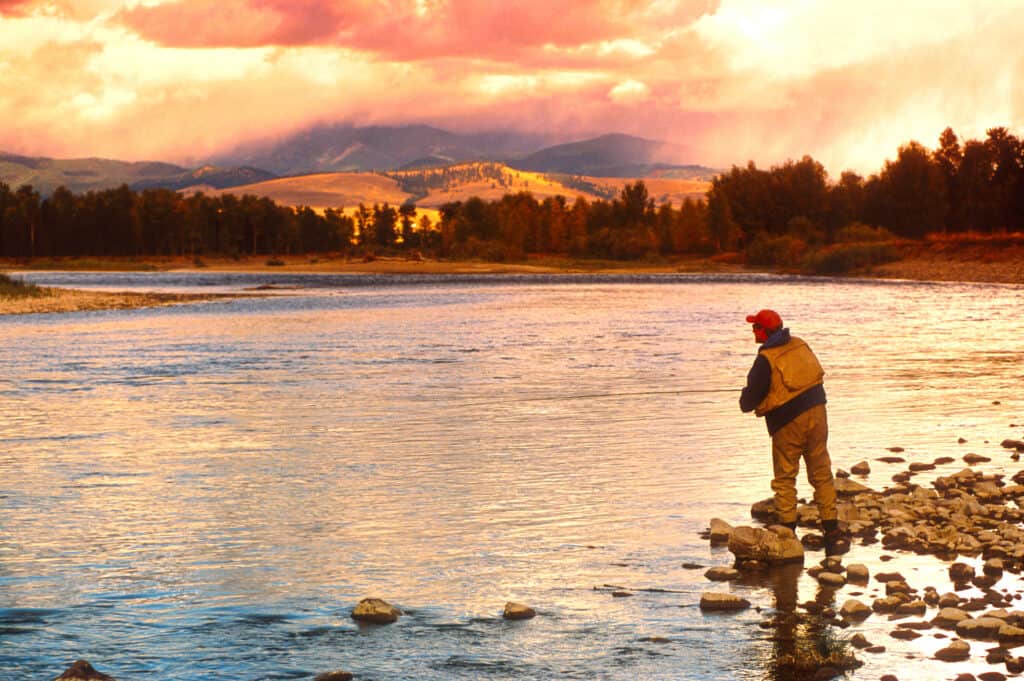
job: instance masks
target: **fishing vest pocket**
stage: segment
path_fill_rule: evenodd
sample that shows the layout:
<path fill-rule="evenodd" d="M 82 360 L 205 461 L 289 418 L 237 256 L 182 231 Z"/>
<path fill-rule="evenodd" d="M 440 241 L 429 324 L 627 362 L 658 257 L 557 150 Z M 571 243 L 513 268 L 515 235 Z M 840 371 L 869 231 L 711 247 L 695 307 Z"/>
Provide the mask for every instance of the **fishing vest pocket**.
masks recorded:
<path fill-rule="evenodd" d="M 789 356 L 792 352 L 785 353 L 777 357 L 776 366 L 783 384 L 788 391 L 796 393 L 800 392 L 823 381 L 824 371 L 814 354 L 810 352 L 799 352 L 807 346 L 794 348 L 798 356 Z"/>

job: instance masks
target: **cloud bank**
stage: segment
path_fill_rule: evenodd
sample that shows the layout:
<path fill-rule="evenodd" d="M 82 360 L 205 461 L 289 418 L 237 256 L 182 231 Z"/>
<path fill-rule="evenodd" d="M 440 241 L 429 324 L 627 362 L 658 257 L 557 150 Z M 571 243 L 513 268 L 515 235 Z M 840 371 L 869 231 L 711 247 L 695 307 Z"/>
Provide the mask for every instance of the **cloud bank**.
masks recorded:
<path fill-rule="evenodd" d="M 964 137 L 983 137 L 987 128 L 1002 124 L 1024 132 L 1024 50 L 1014 27 L 1024 25 L 1024 0 L 861 2 L 856 4 L 745 0 L 525 0 L 514 4 L 469 0 L 65 0 L 0 0 L 0 114 L 7 123 L 0 133 L 0 150 L 35 155 L 163 159 L 181 162 L 203 158 L 245 141 L 273 138 L 321 121 L 360 124 L 426 123 L 466 132 L 504 128 L 553 133 L 569 140 L 613 131 L 672 142 L 693 151 L 683 161 L 722 166 L 753 161 L 765 166 L 808 154 L 823 162 L 834 177 L 847 168 L 873 173 L 911 138 L 932 147 L 947 124 Z"/>

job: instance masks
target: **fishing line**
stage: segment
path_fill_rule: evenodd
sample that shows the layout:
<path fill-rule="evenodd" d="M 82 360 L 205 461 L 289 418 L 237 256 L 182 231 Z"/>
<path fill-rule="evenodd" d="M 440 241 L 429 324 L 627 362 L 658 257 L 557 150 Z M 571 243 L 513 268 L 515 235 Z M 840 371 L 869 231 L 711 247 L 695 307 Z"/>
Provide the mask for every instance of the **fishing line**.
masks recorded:
<path fill-rule="evenodd" d="M 500 400 L 504 403 L 539 402 L 546 401 L 562 401 L 642 396 L 692 394 L 725 393 L 733 393 L 740 392 L 740 388 L 725 388 L 721 389 L 693 389 L 625 392 L 591 393 L 508 399 Z M 494 401 L 481 401 L 457 403 L 460 406 L 473 406 L 489 404 L 494 404 Z"/>

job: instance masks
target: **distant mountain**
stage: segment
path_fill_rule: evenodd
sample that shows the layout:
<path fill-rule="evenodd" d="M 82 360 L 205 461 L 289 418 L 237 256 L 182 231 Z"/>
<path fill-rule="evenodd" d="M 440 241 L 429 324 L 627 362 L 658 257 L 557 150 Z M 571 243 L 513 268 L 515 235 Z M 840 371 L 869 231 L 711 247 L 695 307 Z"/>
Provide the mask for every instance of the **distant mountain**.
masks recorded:
<path fill-rule="evenodd" d="M 136 183 L 159 179 L 188 172 L 185 168 L 167 163 L 155 162 L 128 162 L 96 158 L 74 159 L 59 159 L 19 156 L 0 152 L 0 181 L 14 188 L 24 185 L 31 185 L 43 195 L 49 195 L 56 188 L 62 185 L 77 193 L 114 187 L 124 184 L 132 185 Z"/>
<path fill-rule="evenodd" d="M 345 124 L 318 125 L 275 142 L 250 144 L 216 157 L 213 163 L 230 166 L 243 165 L 262 168 L 282 176 L 324 172 L 347 172 L 396 170 L 429 157 L 441 165 L 480 160 L 498 160 L 525 155 L 542 147 L 549 139 L 541 136 L 504 132 L 461 135 L 425 125 L 357 127 Z"/>
<path fill-rule="evenodd" d="M 260 169 L 247 166 L 228 168 L 213 166 L 204 166 L 192 171 L 185 171 L 177 174 L 155 179 L 148 179 L 132 183 L 132 188 L 138 190 L 154 188 L 162 188 L 176 190 L 201 185 L 217 189 L 221 189 L 262 182 L 274 179 L 276 175 Z"/>
<path fill-rule="evenodd" d="M 673 177 L 677 179 L 705 180 L 718 173 L 714 169 L 696 165 L 679 165 L 688 155 L 687 149 L 677 145 L 620 134 L 608 134 L 596 138 L 548 147 L 523 158 L 510 162 L 514 168 L 536 172 L 572 174 L 600 177 Z"/>

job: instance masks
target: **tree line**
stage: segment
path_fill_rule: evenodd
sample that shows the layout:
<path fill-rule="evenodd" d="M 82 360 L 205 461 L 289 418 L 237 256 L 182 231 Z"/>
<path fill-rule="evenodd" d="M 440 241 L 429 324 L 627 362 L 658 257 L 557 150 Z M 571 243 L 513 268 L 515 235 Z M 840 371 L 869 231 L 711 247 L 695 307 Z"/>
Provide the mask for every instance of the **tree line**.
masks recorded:
<path fill-rule="evenodd" d="M 0 182 L 0 257 L 265 255 L 333 252 L 343 254 L 399 253 L 412 250 L 436 257 L 511 260 L 538 253 L 619 259 L 744 251 L 751 262 L 793 264 L 810 252 L 842 242 L 878 240 L 886 235 L 916 239 L 933 233 L 1020 231 L 1024 224 L 1024 143 L 1003 127 L 988 129 L 986 139 L 961 141 L 949 127 L 941 135 L 934 151 L 914 141 L 900 147 L 896 158 L 867 178 L 848 170 L 833 183 L 822 165 L 809 156 L 761 170 L 752 162 L 716 176 L 704 200 L 655 204 L 642 180 L 626 184 L 617 197 L 591 200 L 558 196 L 539 200 L 526 189 L 490 202 L 476 197 L 441 205 L 436 225 L 413 204 L 358 206 L 347 211 L 339 207 L 317 212 L 309 207 L 280 206 L 267 197 L 187 195 L 164 189 L 133 190 L 127 186 L 75 195 L 62 186 L 45 198 L 28 185 L 13 189 Z M 433 177 L 409 173 L 427 184 L 452 181 L 444 172 Z M 484 173 L 485 166 L 467 166 L 458 172 Z"/>

